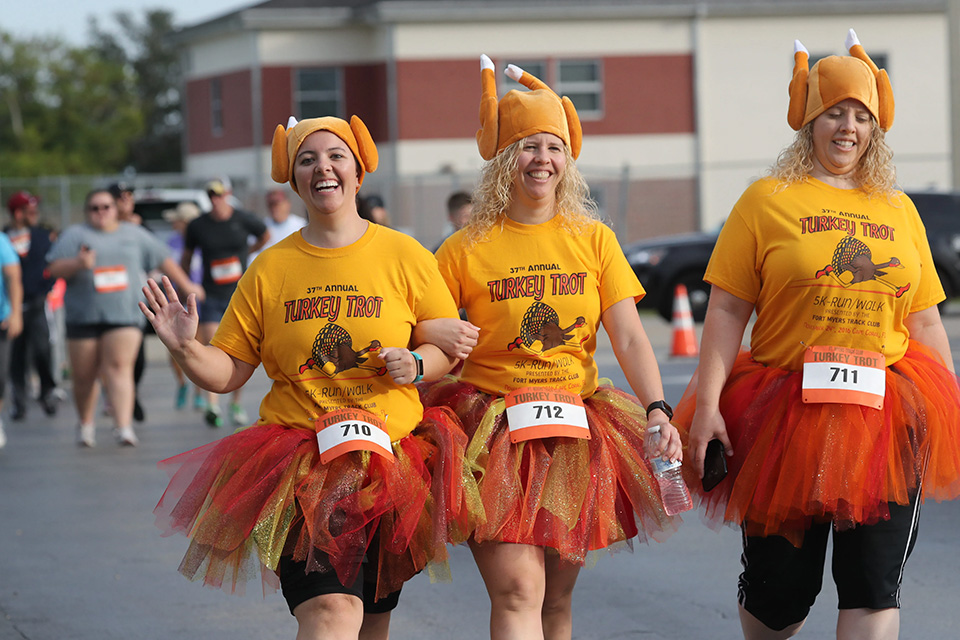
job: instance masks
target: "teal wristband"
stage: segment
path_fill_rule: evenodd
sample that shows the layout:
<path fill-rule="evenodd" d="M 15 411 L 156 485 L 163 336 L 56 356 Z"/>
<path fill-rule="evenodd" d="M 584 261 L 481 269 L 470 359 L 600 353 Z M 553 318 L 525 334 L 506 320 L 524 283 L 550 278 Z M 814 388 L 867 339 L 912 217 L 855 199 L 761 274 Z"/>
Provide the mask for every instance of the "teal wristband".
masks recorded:
<path fill-rule="evenodd" d="M 416 362 L 417 375 L 415 377 L 413 381 L 414 384 L 423 380 L 424 371 L 424 367 L 423 363 L 422 356 L 416 352 L 411 350 L 410 353 L 414 358 Z"/>

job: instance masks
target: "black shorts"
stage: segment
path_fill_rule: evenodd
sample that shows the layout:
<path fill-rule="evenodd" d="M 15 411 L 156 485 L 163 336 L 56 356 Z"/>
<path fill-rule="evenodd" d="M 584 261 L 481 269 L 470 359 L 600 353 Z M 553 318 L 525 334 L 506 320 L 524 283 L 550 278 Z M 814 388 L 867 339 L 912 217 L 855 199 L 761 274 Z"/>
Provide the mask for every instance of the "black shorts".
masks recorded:
<path fill-rule="evenodd" d="M 141 326 L 137 324 L 120 324 L 106 323 L 84 324 L 68 324 L 66 326 L 66 339 L 84 339 L 99 338 L 106 333 L 113 330 L 131 327 L 140 330 Z"/>
<path fill-rule="evenodd" d="M 739 603 L 751 614 L 771 629 L 780 630 L 804 620 L 821 589 L 828 537 L 833 525 L 826 523 L 814 523 L 806 532 L 800 548 L 795 547 L 783 537 L 743 537 L 742 572 L 739 579 Z M 839 609 L 884 609 L 900 607 L 900 589 L 904 566 L 915 545 L 921 501 L 914 496 L 912 504 L 905 506 L 890 504 L 890 518 L 871 525 L 862 525 L 846 531 L 833 531 L 832 574 L 837 587 Z"/>
<path fill-rule="evenodd" d="M 344 586 L 330 564 L 327 554 L 315 550 L 323 570 L 306 573 L 306 561 L 293 561 L 292 556 L 281 556 L 277 572 L 280 579 L 282 592 L 291 614 L 298 605 L 314 597 L 330 594 L 347 594 L 356 596 L 363 601 L 365 614 L 388 613 L 397 607 L 401 591 L 400 589 L 387 595 L 379 600 L 375 601 L 378 567 L 376 559 L 379 553 L 379 531 L 372 540 L 365 560 L 352 584 Z"/>
<path fill-rule="evenodd" d="M 230 297 L 225 298 L 212 296 L 208 296 L 203 300 L 198 302 L 198 312 L 201 323 L 219 323 L 225 313 L 230 301 Z"/>

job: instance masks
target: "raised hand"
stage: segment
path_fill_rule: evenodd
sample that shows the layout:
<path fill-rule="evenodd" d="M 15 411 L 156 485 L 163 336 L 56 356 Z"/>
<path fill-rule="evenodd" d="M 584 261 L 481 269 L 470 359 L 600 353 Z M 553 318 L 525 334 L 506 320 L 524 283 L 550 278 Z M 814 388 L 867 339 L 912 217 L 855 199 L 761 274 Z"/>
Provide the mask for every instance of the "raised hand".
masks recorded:
<path fill-rule="evenodd" d="M 147 285 L 143 287 L 142 291 L 146 301 L 139 302 L 140 310 L 150 322 L 161 341 L 171 351 L 179 351 L 196 338 L 199 321 L 196 299 L 196 295 L 192 293 L 188 295 L 186 308 L 182 304 L 172 283 L 167 276 L 162 276 L 163 290 L 154 279 L 149 279 Z"/>

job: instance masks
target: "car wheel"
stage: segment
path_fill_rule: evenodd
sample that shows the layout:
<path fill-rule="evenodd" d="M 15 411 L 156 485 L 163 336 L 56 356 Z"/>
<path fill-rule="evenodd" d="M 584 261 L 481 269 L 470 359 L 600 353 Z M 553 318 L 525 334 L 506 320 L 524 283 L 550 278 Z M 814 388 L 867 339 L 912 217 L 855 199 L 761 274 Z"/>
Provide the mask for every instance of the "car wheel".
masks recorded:
<path fill-rule="evenodd" d="M 702 274 L 688 273 L 680 276 L 666 289 L 658 310 L 661 316 L 668 321 L 672 321 L 675 292 L 677 284 L 683 284 L 687 290 L 692 316 L 695 322 L 702 323 L 705 317 L 710 293 L 710 285 L 702 280 Z"/>

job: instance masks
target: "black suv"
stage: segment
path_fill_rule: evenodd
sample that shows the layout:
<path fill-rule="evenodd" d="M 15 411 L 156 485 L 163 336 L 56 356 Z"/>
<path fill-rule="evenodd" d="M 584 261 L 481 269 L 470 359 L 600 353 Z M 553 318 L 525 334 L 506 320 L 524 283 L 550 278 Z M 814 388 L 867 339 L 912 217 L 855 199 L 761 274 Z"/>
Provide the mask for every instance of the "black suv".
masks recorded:
<path fill-rule="evenodd" d="M 694 320 L 701 322 L 705 316 L 710 287 L 702 279 L 719 232 L 710 232 L 658 237 L 634 243 L 623 248 L 627 258 L 647 293 L 637 307 L 654 309 L 666 320 L 671 320 L 676 284 L 684 284 L 687 288 Z M 925 226 L 936 269 L 948 299 L 960 296 L 960 193 L 928 192 L 913 192 L 907 194 L 915 204 Z"/>
<path fill-rule="evenodd" d="M 696 233 L 657 237 L 631 244 L 623 248 L 628 261 L 646 291 L 646 295 L 637 306 L 641 308 L 653 308 L 666 320 L 671 320 L 676 285 L 684 284 L 687 288 L 694 320 L 701 323 L 705 315 L 709 293 L 709 285 L 703 282 L 703 276 L 717 238 L 718 231 L 706 233 Z"/>

